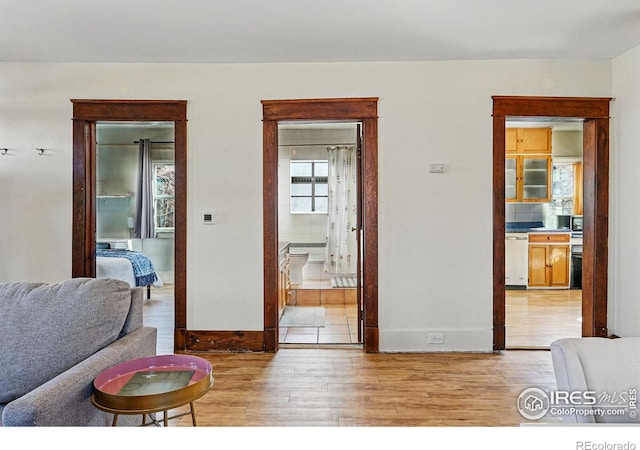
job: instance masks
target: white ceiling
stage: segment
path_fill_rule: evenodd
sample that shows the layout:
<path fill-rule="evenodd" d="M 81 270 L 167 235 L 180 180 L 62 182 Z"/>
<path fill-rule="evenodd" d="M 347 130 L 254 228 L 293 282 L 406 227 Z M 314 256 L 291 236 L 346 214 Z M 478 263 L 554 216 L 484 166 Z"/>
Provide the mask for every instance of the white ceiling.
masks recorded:
<path fill-rule="evenodd" d="M 256 0 L 0 0 L 0 61 L 119 62 L 167 62 L 200 63 L 371 61 L 396 61 L 535 58 L 612 58 L 640 44 L 640 0 Z"/>

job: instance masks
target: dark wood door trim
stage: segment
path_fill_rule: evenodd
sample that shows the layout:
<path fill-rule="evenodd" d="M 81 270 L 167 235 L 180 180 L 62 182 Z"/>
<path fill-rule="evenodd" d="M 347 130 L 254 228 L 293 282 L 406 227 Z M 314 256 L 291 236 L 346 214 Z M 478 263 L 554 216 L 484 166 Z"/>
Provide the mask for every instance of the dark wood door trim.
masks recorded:
<path fill-rule="evenodd" d="M 494 350 L 505 350 L 505 249 L 504 245 L 505 219 L 504 191 L 505 187 L 505 123 L 507 117 L 554 117 L 583 119 L 584 199 L 583 276 L 583 323 L 582 336 L 607 336 L 608 205 L 609 193 L 609 112 L 611 98 L 541 97 L 523 97 L 493 96 L 493 316 Z"/>
<path fill-rule="evenodd" d="M 363 252 L 364 256 L 363 273 L 363 298 L 365 317 L 364 350 L 368 352 L 379 352 L 378 306 L 378 159 L 377 98 L 274 100 L 263 100 L 263 174 L 264 254 L 264 345 L 265 351 L 274 352 L 278 350 L 278 311 L 277 296 L 278 259 L 278 225 L 277 221 L 278 209 L 278 180 L 277 175 L 278 153 L 277 129 L 279 121 L 313 121 L 324 120 L 347 121 L 358 121 L 362 123 L 364 132 L 363 177 Z"/>
<path fill-rule="evenodd" d="M 72 249 L 72 277 L 95 277 L 95 219 L 96 215 L 95 198 L 96 173 L 95 160 L 95 127 L 97 121 L 169 121 L 174 122 L 176 183 L 174 276 L 175 288 L 175 351 L 185 350 L 186 316 L 186 291 L 187 273 L 186 269 L 187 183 L 187 134 L 186 130 L 187 114 L 187 102 L 183 100 L 120 100 L 72 99 L 73 107 L 73 210 Z"/>

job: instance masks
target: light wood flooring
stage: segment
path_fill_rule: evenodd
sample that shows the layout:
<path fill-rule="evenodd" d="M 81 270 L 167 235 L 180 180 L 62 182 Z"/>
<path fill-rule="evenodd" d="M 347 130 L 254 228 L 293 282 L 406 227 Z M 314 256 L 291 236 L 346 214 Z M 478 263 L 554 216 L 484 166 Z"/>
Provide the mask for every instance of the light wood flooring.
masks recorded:
<path fill-rule="evenodd" d="M 284 347 L 276 353 L 208 353 L 199 355 L 212 363 L 214 380 L 213 389 L 195 403 L 198 425 L 205 427 L 229 427 L 244 426 L 261 427 L 302 426 L 351 427 L 518 426 L 524 424 L 558 424 L 558 419 L 551 417 L 532 422 L 521 417 L 516 407 L 517 396 L 525 389 L 531 387 L 549 390 L 556 388 L 550 353 L 546 351 L 511 350 L 495 353 L 394 353 L 368 354 L 359 349 L 345 347 L 340 349 L 317 346 L 290 348 Z M 152 297 L 144 304 L 145 324 L 158 327 L 158 354 L 173 353 L 173 292 L 168 288 L 152 291 Z M 534 309 L 539 299 L 526 299 L 521 292 L 510 291 L 508 306 L 513 318 L 532 315 L 523 313 L 513 316 L 514 310 Z M 172 427 L 192 426 L 188 416 L 169 421 Z M 569 303 L 578 301 L 573 297 Z"/>
<path fill-rule="evenodd" d="M 548 348 L 551 342 L 560 338 L 581 336 L 582 319 L 582 290 L 542 290 L 529 289 L 525 290 L 507 290 L 505 295 L 506 311 L 506 348 Z"/>

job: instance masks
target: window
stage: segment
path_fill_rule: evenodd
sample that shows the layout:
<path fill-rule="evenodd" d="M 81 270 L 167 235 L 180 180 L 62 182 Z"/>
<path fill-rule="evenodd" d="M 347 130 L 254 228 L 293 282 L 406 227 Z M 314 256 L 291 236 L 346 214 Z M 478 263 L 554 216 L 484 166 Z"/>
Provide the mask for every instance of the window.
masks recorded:
<path fill-rule="evenodd" d="M 305 213 L 309 214 L 318 213 L 327 213 L 328 203 L 328 160 L 313 161 L 307 160 L 297 160 L 290 163 L 291 184 L 290 188 L 291 200 L 291 213 Z"/>
<path fill-rule="evenodd" d="M 552 168 L 552 200 L 551 205 L 555 210 L 556 214 L 573 214 L 574 202 L 574 191 L 575 165 L 571 163 L 554 162 Z"/>
<path fill-rule="evenodd" d="M 154 172 L 154 184 L 153 188 L 155 225 L 156 231 L 173 231 L 175 226 L 175 165 L 173 161 L 156 161 L 153 166 Z"/>

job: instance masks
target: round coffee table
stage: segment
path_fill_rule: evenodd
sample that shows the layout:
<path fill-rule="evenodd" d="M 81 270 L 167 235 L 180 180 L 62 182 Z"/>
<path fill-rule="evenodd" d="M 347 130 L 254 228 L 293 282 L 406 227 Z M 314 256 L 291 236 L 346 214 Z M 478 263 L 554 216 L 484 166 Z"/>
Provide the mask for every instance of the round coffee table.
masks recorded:
<path fill-rule="evenodd" d="M 142 425 L 161 425 L 151 414 L 163 411 L 164 426 L 168 426 L 168 420 L 188 415 L 192 416 L 192 425 L 197 426 L 193 402 L 205 394 L 211 387 L 213 383 L 212 368 L 209 362 L 196 356 L 171 354 L 141 358 L 121 363 L 102 372 L 94 380 L 91 400 L 95 407 L 103 411 L 114 414 L 112 425 L 116 427 L 119 415 L 142 414 Z M 188 404 L 191 411 L 169 417 L 167 411 Z M 148 414 L 152 421 L 147 423 L 146 418 Z"/>

